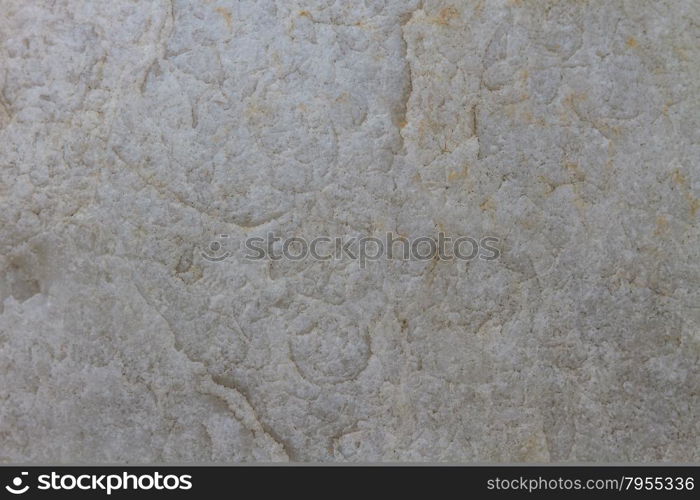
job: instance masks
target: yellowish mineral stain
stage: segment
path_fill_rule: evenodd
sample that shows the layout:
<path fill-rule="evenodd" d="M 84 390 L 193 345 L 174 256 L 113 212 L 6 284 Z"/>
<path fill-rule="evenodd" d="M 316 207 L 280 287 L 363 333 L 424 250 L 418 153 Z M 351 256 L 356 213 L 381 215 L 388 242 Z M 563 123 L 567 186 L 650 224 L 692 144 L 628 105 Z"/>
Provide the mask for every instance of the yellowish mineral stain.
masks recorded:
<path fill-rule="evenodd" d="M 665 216 L 661 215 L 663 216 L 658 216 L 656 220 L 656 228 L 654 232 L 654 236 L 659 236 L 667 232 L 668 228 L 669 225 L 668 220 Z"/>
<path fill-rule="evenodd" d="M 214 10 L 218 13 L 223 17 L 230 31 L 232 29 L 233 23 L 233 18 L 232 13 L 227 9 L 222 7 L 218 7 Z"/>
<path fill-rule="evenodd" d="M 451 170 L 448 175 L 448 181 L 455 181 L 457 180 L 466 178 L 468 175 L 468 167 L 466 167 L 459 169 Z"/>
<path fill-rule="evenodd" d="M 565 167 L 570 174 L 577 180 L 575 181 L 581 182 L 585 180 L 585 174 L 580 168 L 578 164 L 571 162 L 566 162 Z"/>
<path fill-rule="evenodd" d="M 536 432 L 527 437 L 527 438 L 521 445 L 517 453 L 518 459 L 523 461 L 538 462 L 545 462 L 549 461 L 550 457 L 546 439 L 544 432 L 541 429 Z"/>
<path fill-rule="evenodd" d="M 697 215 L 700 210 L 700 199 L 696 198 L 692 193 L 689 186 L 688 181 L 684 174 L 678 169 L 676 169 L 671 176 L 674 183 L 675 183 L 681 188 L 684 197 L 688 203 L 690 212 L 693 217 Z"/>
<path fill-rule="evenodd" d="M 434 20 L 434 23 L 440 25 L 444 26 L 448 26 L 452 20 L 460 17 L 460 14 L 455 7 L 449 6 L 442 9 Z"/>
<path fill-rule="evenodd" d="M 685 187 L 686 183 L 687 185 L 687 180 L 682 172 L 678 169 L 677 169 L 673 172 L 672 177 L 673 181 L 680 186 Z"/>
<path fill-rule="evenodd" d="M 482 211 L 494 210 L 496 206 L 492 198 L 488 197 L 485 201 L 480 204 L 480 207 Z"/>

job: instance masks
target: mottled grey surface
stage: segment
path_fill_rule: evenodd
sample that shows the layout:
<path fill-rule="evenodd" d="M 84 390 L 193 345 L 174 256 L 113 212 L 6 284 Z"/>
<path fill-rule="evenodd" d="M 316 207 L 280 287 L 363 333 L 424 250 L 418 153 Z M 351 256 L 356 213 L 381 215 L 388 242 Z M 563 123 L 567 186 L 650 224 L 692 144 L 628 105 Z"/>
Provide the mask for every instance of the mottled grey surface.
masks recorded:
<path fill-rule="evenodd" d="M 700 432 L 700 3 L 695 0 L 531 0 L 438 0 L 46 1 L 0 0 L 0 460 L 5 461 L 513 461 L 699 461 Z M 201 253 L 214 235 L 259 236 L 271 231 L 283 236 L 352 235 L 493 235 L 500 238 L 501 258 L 494 262 L 375 262 L 362 269 L 354 262 L 251 262 L 236 254 L 221 264 L 204 260 Z"/>

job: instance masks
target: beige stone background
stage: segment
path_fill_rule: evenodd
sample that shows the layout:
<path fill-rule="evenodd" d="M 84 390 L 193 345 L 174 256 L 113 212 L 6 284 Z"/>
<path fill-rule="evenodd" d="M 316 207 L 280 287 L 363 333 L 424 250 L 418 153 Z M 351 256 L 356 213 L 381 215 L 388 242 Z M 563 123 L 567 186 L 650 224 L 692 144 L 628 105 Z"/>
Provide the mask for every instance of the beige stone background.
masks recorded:
<path fill-rule="evenodd" d="M 0 460 L 4 462 L 462 461 L 467 462 L 687 462 L 700 460 L 700 237 L 700 3 L 695 0 L 319 0 L 156 0 L 0 0 Z M 387 230 L 406 235 L 495 235 L 503 253 L 497 262 L 376 262 L 362 270 L 354 262 L 250 262 L 237 253 L 223 263 L 206 262 L 201 252 L 215 235 L 226 233 L 239 240 L 252 236 L 380 235 Z"/>

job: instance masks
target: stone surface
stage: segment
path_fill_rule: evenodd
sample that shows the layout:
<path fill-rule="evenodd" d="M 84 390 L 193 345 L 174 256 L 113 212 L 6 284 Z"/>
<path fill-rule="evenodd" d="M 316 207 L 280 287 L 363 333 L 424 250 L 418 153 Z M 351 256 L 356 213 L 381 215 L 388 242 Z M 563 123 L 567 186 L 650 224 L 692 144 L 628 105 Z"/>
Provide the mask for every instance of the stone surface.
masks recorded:
<path fill-rule="evenodd" d="M 700 237 L 700 3 L 694 0 L 451 0 L 375 0 L 45 1 L 0 0 L 0 457 L 1 461 L 162 462 L 187 461 L 700 461 Z M 377 235 L 390 230 L 413 238 L 437 233 L 495 235 L 502 255 L 496 262 L 372 262 L 364 270 L 351 261 L 249 261 L 238 252 L 223 262 L 208 262 L 201 252 L 216 234 L 239 239 L 271 232 L 284 236 Z"/>

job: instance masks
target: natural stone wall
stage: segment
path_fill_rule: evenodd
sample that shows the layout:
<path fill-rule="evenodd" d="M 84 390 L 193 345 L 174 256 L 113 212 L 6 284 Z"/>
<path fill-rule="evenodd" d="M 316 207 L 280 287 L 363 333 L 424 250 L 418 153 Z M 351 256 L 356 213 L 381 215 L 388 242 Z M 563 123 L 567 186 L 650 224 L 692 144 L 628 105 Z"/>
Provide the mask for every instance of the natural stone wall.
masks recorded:
<path fill-rule="evenodd" d="M 698 461 L 699 456 L 700 312 L 700 5 L 696 0 L 371 0 L 0 1 L 0 412 L 0 461 L 163 462 L 188 461 Z M 222 263 L 205 259 L 209 242 L 221 233 L 238 242 L 250 237 L 379 236 L 389 231 L 407 238 L 444 234 L 498 237 L 500 256 L 496 261 L 382 260 L 362 266 L 348 259 L 252 261 L 236 250 Z"/>

